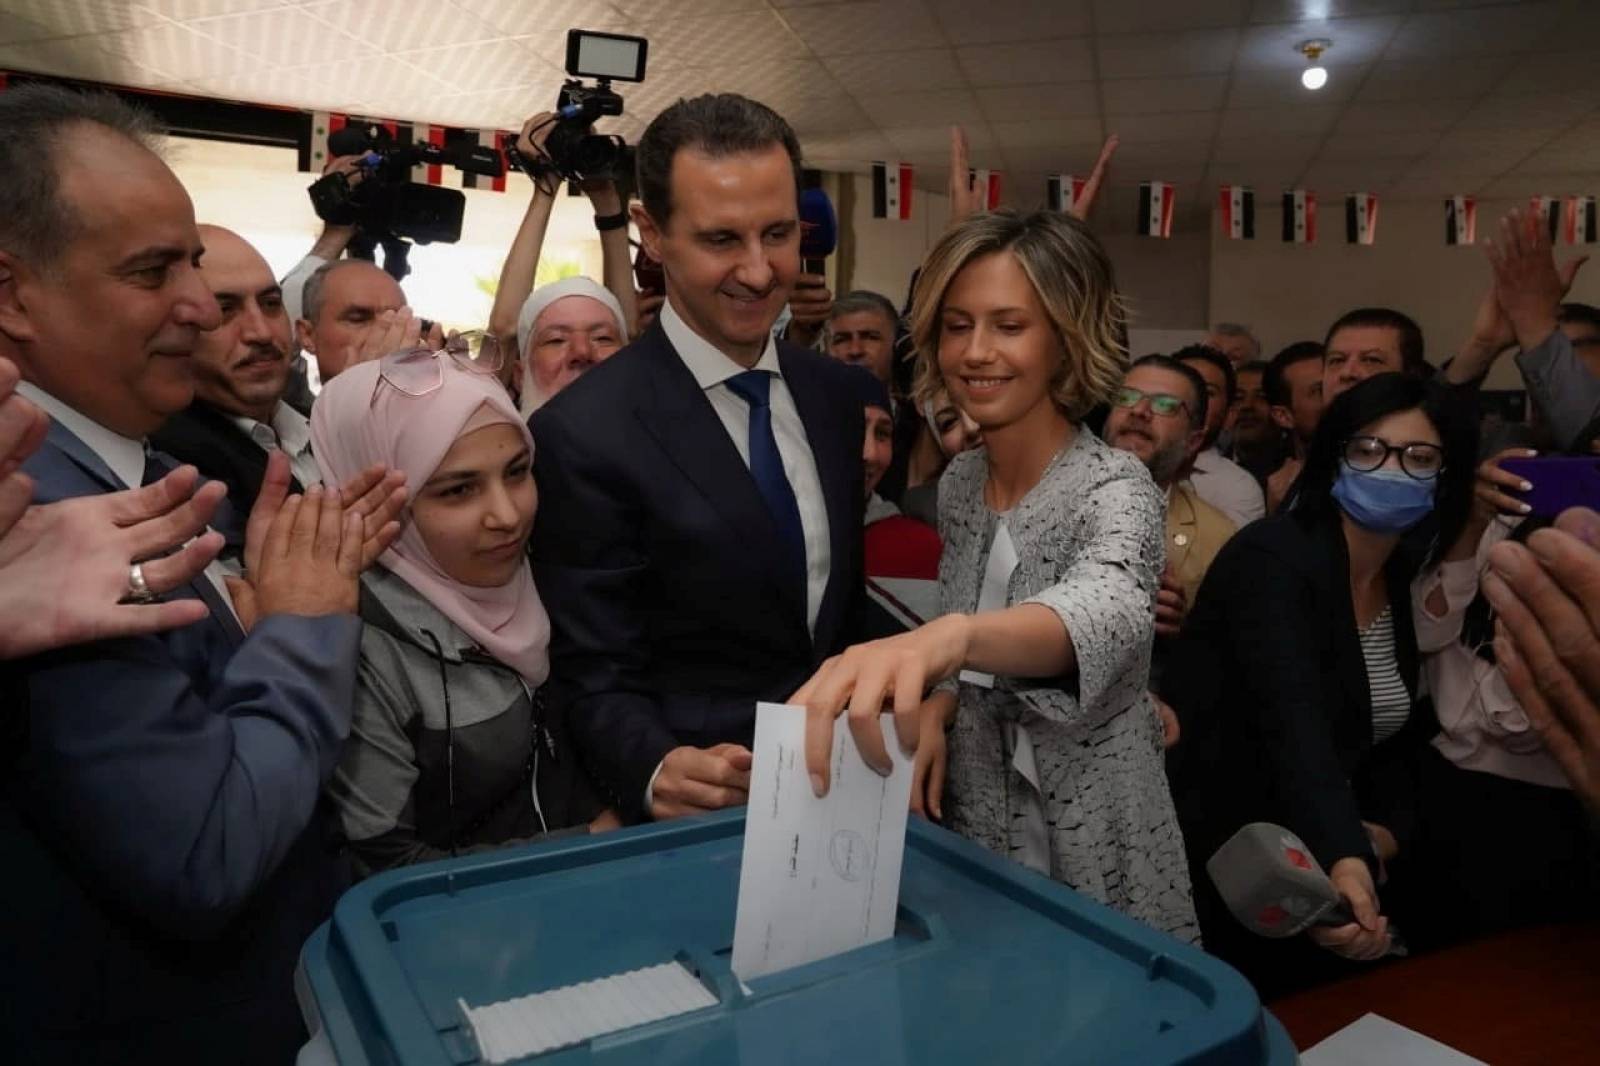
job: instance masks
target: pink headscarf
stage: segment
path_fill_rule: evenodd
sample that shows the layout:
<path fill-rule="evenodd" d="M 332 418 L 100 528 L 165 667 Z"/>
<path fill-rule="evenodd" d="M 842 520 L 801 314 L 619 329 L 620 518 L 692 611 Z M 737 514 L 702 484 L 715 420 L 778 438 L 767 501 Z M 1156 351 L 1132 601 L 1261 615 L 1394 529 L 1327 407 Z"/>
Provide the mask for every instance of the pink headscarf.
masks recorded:
<path fill-rule="evenodd" d="M 493 376 L 471 373 L 445 357 L 443 385 L 423 396 L 410 396 L 380 380 L 379 361 L 352 365 L 326 384 L 314 405 L 311 426 L 313 448 L 326 484 L 343 484 L 377 462 L 405 473 L 411 493 L 427 482 L 455 442 L 466 431 L 502 422 L 518 427 L 532 454 L 533 440 L 512 401 Z M 498 661 L 516 670 L 532 688 L 548 678 L 549 622 L 526 562 L 506 586 L 487 588 L 466 585 L 448 576 L 433 559 L 407 510 L 398 540 L 379 559 Z"/>

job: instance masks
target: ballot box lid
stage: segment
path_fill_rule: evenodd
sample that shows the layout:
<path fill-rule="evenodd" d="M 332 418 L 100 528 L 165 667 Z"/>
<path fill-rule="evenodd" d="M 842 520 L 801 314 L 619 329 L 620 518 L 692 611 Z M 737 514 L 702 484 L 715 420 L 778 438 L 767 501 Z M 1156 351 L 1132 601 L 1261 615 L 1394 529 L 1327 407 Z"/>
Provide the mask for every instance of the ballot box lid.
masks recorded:
<path fill-rule="evenodd" d="M 350 890 L 303 950 L 296 986 L 318 1045 L 342 1063 L 456 1066 L 481 1061 L 461 1006 L 478 1007 L 678 960 L 714 993 L 715 1005 L 522 1060 L 542 1066 L 699 1064 L 862 1063 L 889 1066 L 976 1062 L 1074 1064 L 1289 1064 L 1295 1051 L 1245 979 L 1220 961 L 918 818 L 908 831 L 896 934 L 889 940 L 742 985 L 729 968 L 742 847 L 743 815 L 736 811 L 599 835 L 574 837 L 383 873 Z"/>

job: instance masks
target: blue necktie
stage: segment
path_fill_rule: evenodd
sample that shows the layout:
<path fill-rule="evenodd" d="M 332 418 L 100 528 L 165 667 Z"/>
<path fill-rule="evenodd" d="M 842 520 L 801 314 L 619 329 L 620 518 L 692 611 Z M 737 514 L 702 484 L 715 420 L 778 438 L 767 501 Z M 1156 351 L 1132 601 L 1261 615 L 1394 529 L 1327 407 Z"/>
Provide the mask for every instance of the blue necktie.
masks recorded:
<path fill-rule="evenodd" d="M 762 370 L 750 370 L 726 380 L 728 388 L 745 400 L 750 407 L 749 426 L 749 452 L 751 473 L 777 528 L 782 546 L 789 557 L 793 573 L 804 581 L 807 569 L 803 527 L 796 498 L 786 475 L 773 430 L 769 396 L 772 374 Z"/>

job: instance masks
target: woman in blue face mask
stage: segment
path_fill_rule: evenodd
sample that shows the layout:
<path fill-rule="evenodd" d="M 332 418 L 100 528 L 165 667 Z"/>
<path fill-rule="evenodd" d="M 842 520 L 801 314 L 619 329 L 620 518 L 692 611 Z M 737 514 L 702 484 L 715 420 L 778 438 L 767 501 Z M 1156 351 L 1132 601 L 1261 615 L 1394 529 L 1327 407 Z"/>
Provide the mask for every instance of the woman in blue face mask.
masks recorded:
<path fill-rule="evenodd" d="M 1450 393 L 1399 373 L 1375 376 L 1340 395 L 1325 411 L 1302 470 L 1282 512 L 1246 527 L 1218 554 L 1195 600 L 1161 694 L 1179 713 L 1182 739 L 1169 768 L 1195 882 L 1196 905 L 1206 946 L 1244 971 L 1269 996 L 1336 976 L 1356 961 L 1379 958 L 1390 948 L 1389 919 L 1400 888 L 1413 824 L 1416 758 L 1438 726 L 1425 702 L 1416 711 L 1419 671 L 1409 587 L 1419 567 L 1456 539 L 1471 507 L 1476 445 L 1475 414 Z M 1358 921 L 1284 940 L 1257 938 L 1231 917 L 1205 874 L 1205 861 L 1237 828 L 1256 821 L 1277 823 L 1301 836 Z"/>

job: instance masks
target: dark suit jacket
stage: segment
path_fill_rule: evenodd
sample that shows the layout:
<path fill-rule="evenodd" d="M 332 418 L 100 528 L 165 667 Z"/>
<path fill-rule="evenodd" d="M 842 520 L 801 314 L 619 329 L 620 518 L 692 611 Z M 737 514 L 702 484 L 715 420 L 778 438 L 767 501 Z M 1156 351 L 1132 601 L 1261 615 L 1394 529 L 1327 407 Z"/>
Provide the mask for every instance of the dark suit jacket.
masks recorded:
<path fill-rule="evenodd" d="M 1437 728 L 1429 705 L 1416 705 L 1401 732 L 1373 746 L 1370 695 L 1348 583 L 1348 561 L 1343 536 L 1335 523 L 1307 527 L 1294 515 L 1280 514 L 1247 526 L 1228 542 L 1210 567 L 1169 662 L 1161 691 L 1179 714 L 1182 731 L 1173 785 L 1191 857 L 1200 861 L 1242 824 L 1260 820 L 1285 825 L 1303 838 L 1325 868 L 1344 856 L 1373 859 L 1362 819 L 1389 826 L 1404 847 L 1414 828 L 1414 791 L 1409 774 L 1419 745 Z M 1400 674 L 1415 695 L 1420 671 L 1409 596 L 1415 558 L 1402 548 L 1391 557 L 1386 572 Z"/>
<path fill-rule="evenodd" d="M 807 630 L 805 588 L 799 579 L 786 580 L 774 524 L 724 425 L 658 324 L 637 341 L 590 371 L 534 414 L 535 472 L 541 498 L 531 544 L 535 580 L 553 623 L 551 705 L 565 715 L 595 779 L 629 815 L 639 816 L 650 775 L 672 747 L 752 742 L 755 702 L 786 699 L 826 657 L 848 645 L 865 606 L 862 558 L 864 416 L 845 375 L 857 372 L 827 357 L 779 342 L 779 360 L 815 457 L 830 524 L 831 572 L 813 636 Z"/>
<path fill-rule="evenodd" d="M 175 415 L 150 438 L 152 447 L 182 462 L 194 465 L 205 478 L 223 481 L 227 485 L 230 519 L 213 523 L 227 540 L 226 553 L 236 555 L 243 551 L 244 527 L 259 492 L 267 467 L 267 453 L 232 421 L 229 415 L 196 399 L 190 407 Z M 291 492 L 303 492 L 303 487 L 291 476 Z"/>
<path fill-rule="evenodd" d="M 0 925 L 0 1045 L 17 1062 L 289 1062 L 303 1038 L 291 979 L 301 943 L 329 913 L 345 872 L 314 815 L 348 729 L 361 627 L 354 617 L 263 619 L 246 638 L 203 575 L 171 595 L 201 598 L 213 607 L 211 618 L 161 635 L 100 641 L 6 663 L 3 715 L 7 767 L 0 790 L 0 854 L 5 855 L 6 913 Z M 39 503 L 124 488 L 94 452 L 60 425 L 52 423 L 46 443 L 23 467 L 36 481 Z"/>

